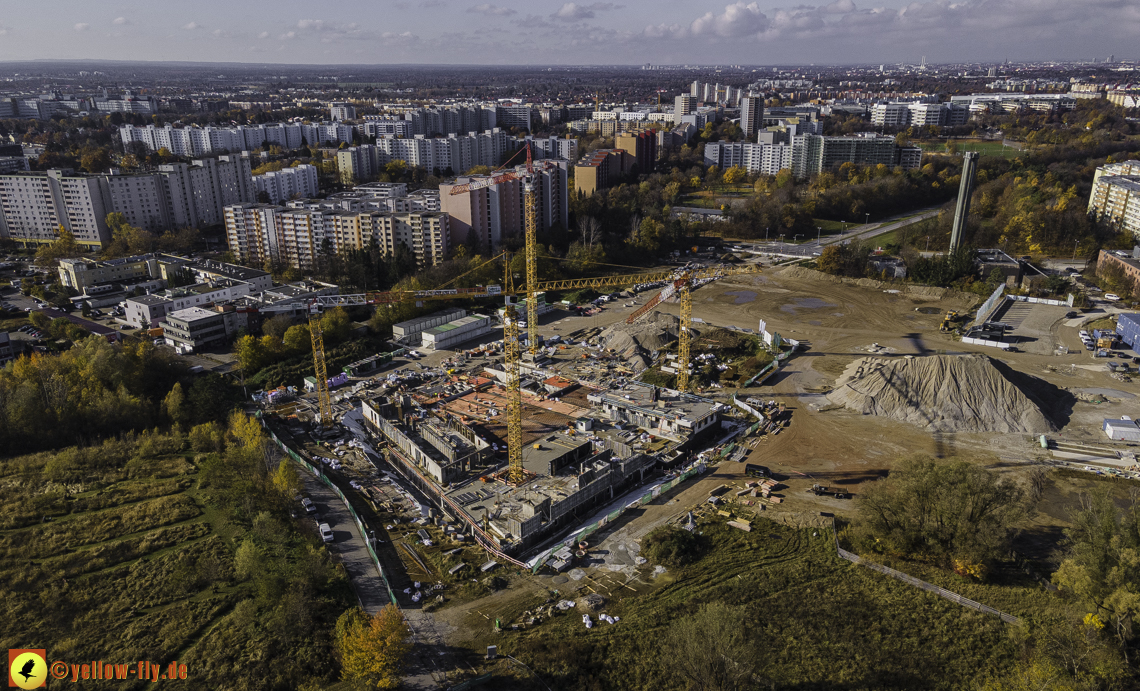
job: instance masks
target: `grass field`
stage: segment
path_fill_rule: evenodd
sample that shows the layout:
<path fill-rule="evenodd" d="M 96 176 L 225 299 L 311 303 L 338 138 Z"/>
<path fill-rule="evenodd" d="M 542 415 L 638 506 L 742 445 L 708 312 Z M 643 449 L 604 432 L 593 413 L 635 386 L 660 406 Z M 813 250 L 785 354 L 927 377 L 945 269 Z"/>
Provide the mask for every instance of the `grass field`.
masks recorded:
<path fill-rule="evenodd" d="M 210 489 L 201 488 L 198 463 L 178 439 L 152 437 L 142 442 L 118 440 L 87 451 L 72 449 L 0 460 L 0 586 L 6 594 L 0 637 L 8 647 L 46 648 L 50 660 L 123 662 L 145 660 L 164 665 L 175 659 L 188 666 L 188 678 L 196 688 L 300 688 L 335 681 L 336 667 L 331 654 L 332 621 L 355 601 L 343 575 L 338 575 L 314 538 L 290 528 L 288 513 L 261 512 L 252 526 L 243 526 Z M 273 580 L 239 578 L 235 571 L 235 550 L 248 537 L 262 546 L 262 565 Z M 314 569 L 328 580 L 322 585 L 299 591 L 286 573 L 294 568 Z M 132 688 L 128 683 L 107 688 Z"/>
<path fill-rule="evenodd" d="M 698 526 L 709 546 L 703 559 L 653 578 L 650 563 L 630 586 L 615 593 L 600 611 L 620 617 L 618 625 L 599 623 L 591 630 L 584 629 L 580 611 L 572 610 L 517 633 L 477 635 L 469 644 L 476 650 L 492 642 L 533 669 L 551 689 L 686 688 L 673 672 L 668 653 L 660 645 L 672 622 L 697 610 L 701 603 L 719 601 L 743 608 L 762 672 L 783 689 L 961 689 L 1012 663 L 1015 647 L 1008 627 L 995 617 L 982 615 L 837 558 L 830 530 L 794 528 L 757 518 L 750 534 L 727 527 L 720 516 Z M 538 593 L 534 602 L 517 602 L 518 611 L 497 611 L 505 623 L 549 597 L 576 598 L 588 594 L 587 581 L 570 582 L 557 593 Z M 544 688 L 525 679 L 503 688 Z"/>
<path fill-rule="evenodd" d="M 957 147 L 958 152 L 973 151 L 979 152 L 984 156 L 998 156 L 1012 158 L 1024 153 L 1017 149 L 1005 146 L 1000 142 L 984 140 L 953 140 Z M 918 141 L 914 143 L 925 151 L 933 153 L 947 153 L 946 141 Z"/>

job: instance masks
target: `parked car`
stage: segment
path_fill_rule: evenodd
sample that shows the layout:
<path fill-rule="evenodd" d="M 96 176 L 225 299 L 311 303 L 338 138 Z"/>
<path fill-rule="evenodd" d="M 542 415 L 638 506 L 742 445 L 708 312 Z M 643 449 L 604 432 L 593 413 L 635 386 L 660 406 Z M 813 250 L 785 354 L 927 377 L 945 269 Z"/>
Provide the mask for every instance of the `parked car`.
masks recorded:
<path fill-rule="evenodd" d="M 319 526 L 319 532 L 324 543 L 329 543 L 334 541 L 334 536 L 331 527 L 326 523 L 321 523 Z"/>
<path fill-rule="evenodd" d="M 314 502 L 308 497 L 301 498 L 301 505 L 304 510 L 307 514 L 312 514 L 317 512 L 317 508 Z"/>
<path fill-rule="evenodd" d="M 1107 293 L 1102 297 L 1106 300 L 1115 302 L 1121 300 L 1120 296 L 1113 293 Z"/>

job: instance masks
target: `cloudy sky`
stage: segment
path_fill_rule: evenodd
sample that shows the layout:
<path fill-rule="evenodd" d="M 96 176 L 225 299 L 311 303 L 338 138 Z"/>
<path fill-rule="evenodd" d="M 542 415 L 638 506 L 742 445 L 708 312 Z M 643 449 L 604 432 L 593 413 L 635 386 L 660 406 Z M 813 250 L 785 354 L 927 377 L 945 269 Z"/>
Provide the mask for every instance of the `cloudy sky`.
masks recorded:
<path fill-rule="evenodd" d="M 1140 2 L 1132 0 L 840 0 L 818 5 L 759 2 L 726 4 L 724 0 L 622 0 L 618 2 L 539 0 L 342 0 L 331 1 L 157 0 L 130 5 L 84 0 L 50 0 L 46 3 L 8 2 L 0 14 L 0 60 L 83 59 L 226 61 L 281 63 L 369 63 L 574 64 L 709 63 L 775 64 L 916 62 L 925 54 L 930 62 L 1058 59 L 1140 58 L 1135 37 L 1140 35 Z"/>

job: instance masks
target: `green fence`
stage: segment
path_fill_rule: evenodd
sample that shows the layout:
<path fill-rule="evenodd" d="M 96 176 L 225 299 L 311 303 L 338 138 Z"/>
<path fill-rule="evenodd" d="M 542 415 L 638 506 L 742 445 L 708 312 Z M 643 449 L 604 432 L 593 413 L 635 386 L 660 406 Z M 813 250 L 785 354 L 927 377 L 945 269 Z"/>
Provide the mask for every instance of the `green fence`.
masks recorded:
<path fill-rule="evenodd" d="M 661 494 L 669 491 L 700 472 L 697 466 L 687 470 L 677 477 L 654 488 L 639 498 L 613 511 L 597 521 L 582 528 L 580 532 L 543 552 L 536 560 L 532 572 L 537 573 L 550 557 L 554 553 L 568 546 L 572 548 L 579 542 L 619 517 L 627 510 L 636 504 L 638 506 L 649 504 Z"/>
<path fill-rule="evenodd" d="M 399 607 L 398 602 L 372 545 L 368 538 L 368 529 L 342 491 L 326 477 L 324 473 L 312 465 L 293 449 L 278 438 L 262 419 L 262 423 L 271 439 L 286 453 L 288 457 L 310 473 L 318 478 L 338 496 L 344 504 L 355 522 L 371 559 L 381 579 L 393 605 Z"/>

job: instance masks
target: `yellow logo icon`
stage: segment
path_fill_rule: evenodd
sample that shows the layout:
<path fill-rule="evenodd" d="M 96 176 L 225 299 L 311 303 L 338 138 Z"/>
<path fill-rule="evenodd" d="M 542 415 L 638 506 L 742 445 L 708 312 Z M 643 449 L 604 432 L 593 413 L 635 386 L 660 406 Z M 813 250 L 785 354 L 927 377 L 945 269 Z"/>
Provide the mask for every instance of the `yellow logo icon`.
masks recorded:
<path fill-rule="evenodd" d="M 40 649 L 9 649 L 9 688 L 32 689 L 42 688 L 46 686 L 48 669 L 46 662 L 46 650 Z"/>

